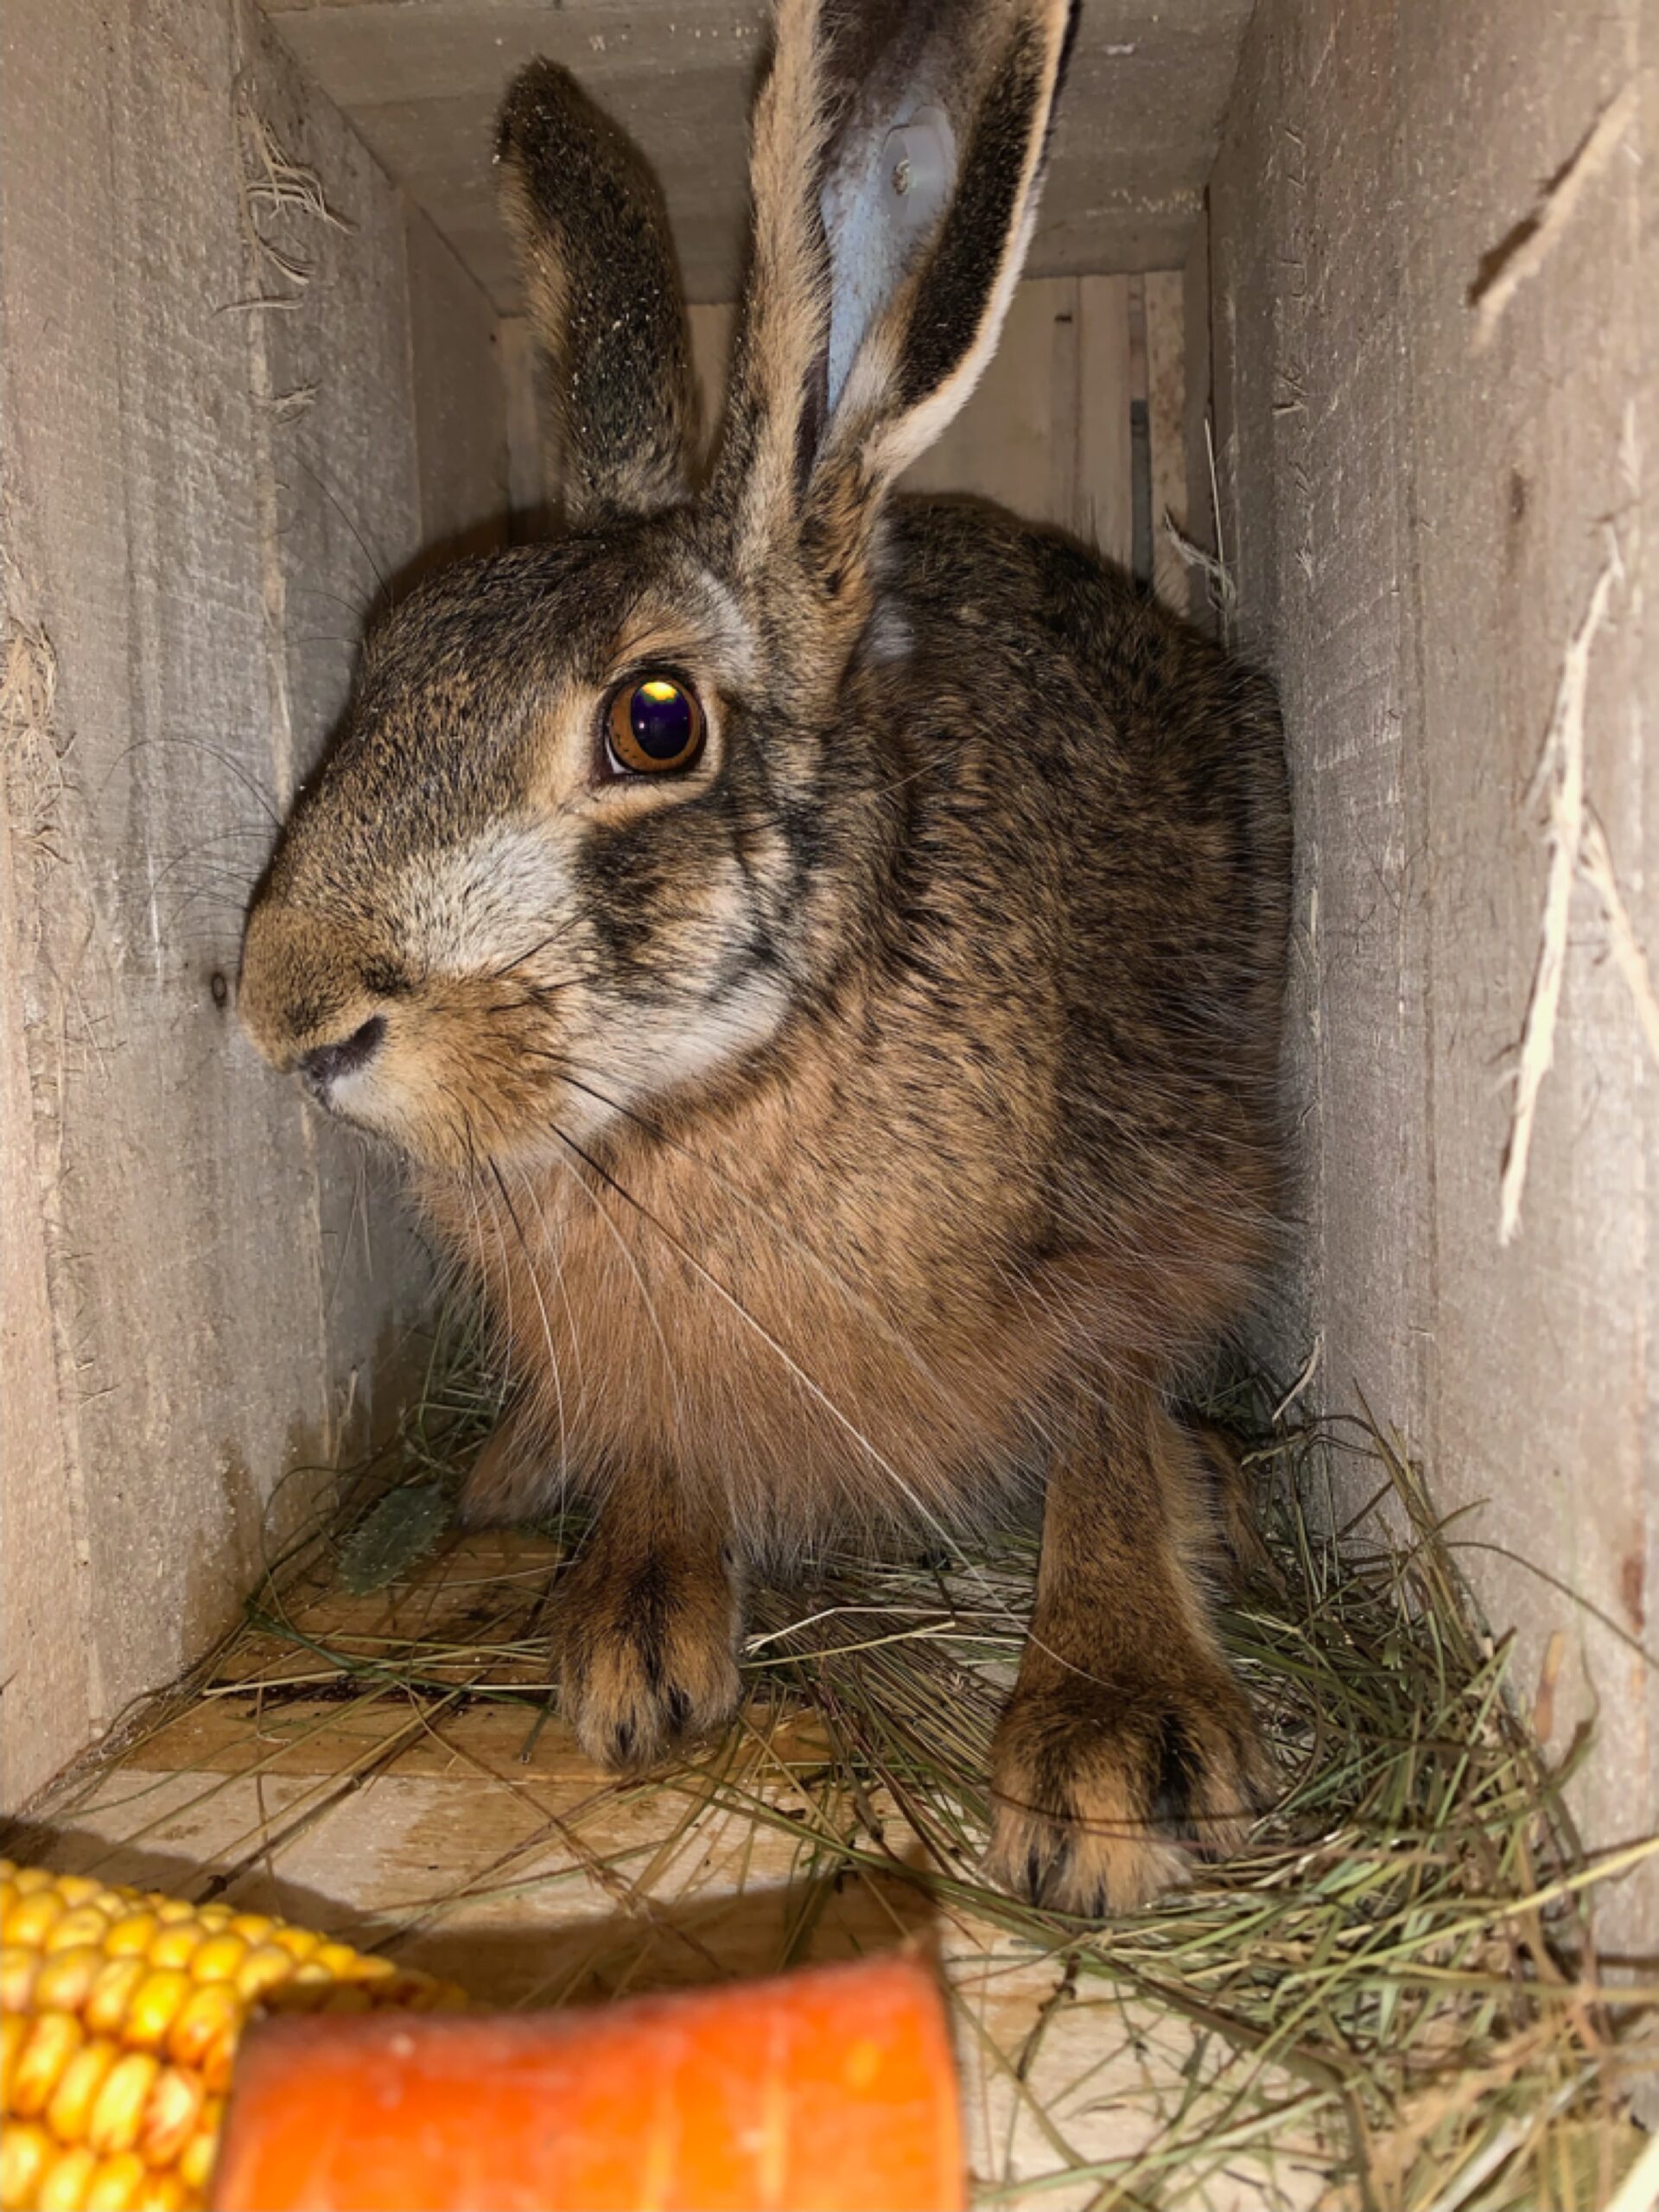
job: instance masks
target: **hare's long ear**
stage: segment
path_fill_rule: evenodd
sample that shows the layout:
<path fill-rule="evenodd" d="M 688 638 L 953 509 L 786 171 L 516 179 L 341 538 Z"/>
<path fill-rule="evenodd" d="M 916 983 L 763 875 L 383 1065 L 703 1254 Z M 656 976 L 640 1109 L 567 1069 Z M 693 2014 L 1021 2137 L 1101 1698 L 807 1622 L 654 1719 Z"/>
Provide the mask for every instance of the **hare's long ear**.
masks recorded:
<path fill-rule="evenodd" d="M 523 69 L 510 88 L 499 120 L 498 149 L 504 216 L 517 245 L 527 298 L 560 437 L 563 505 L 576 524 L 649 513 L 686 497 L 696 439 L 696 410 L 684 310 L 660 189 L 633 145 L 561 67 L 539 60 Z"/>
<path fill-rule="evenodd" d="M 994 352 L 1034 221 L 1049 130 L 1063 68 L 1073 0 L 779 0 L 772 66 L 756 105 L 752 162 L 753 232 L 749 285 L 734 353 L 727 429 L 712 490 L 715 505 L 729 521 L 736 559 L 771 563 L 788 546 L 832 601 L 856 580 L 873 523 L 892 480 L 949 424 Z"/>

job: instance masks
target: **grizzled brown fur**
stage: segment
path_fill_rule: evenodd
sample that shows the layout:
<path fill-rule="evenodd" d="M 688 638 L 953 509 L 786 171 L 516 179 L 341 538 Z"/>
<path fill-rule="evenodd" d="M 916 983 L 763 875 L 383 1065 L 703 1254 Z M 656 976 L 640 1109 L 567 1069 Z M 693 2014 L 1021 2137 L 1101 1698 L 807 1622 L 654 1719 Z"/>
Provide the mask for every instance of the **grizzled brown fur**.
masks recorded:
<path fill-rule="evenodd" d="M 1042 1496 L 1043 1560 L 1030 1645 L 995 1745 L 994 1866 L 1007 1882 L 1080 1913 L 1128 1907 L 1239 1835 L 1268 1779 L 1249 1712 L 1217 1647 L 1207 1602 L 1231 1529 L 1216 1458 L 1170 1411 L 1184 1370 L 1243 1315 L 1269 1247 L 1281 1164 L 1275 1083 L 1289 848 L 1280 728 L 1269 690 L 1077 546 L 982 509 L 891 499 L 892 480 L 958 407 L 993 346 L 1031 220 L 1066 29 L 1060 0 L 963 0 L 895 15 L 785 0 L 755 124 L 753 256 L 721 445 L 702 491 L 684 488 L 690 385 L 664 230 L 634 156 L 562 73 L 537 64 L 510 93 L 502 124 L 507 194 L 547 352 L 564 382 L 580 527 L 559 541 L 448 570 L 416 592 L 371 634 L 349 728 L 296 808 L 248 923 L 240 1006 L 260 1049 L 408 1154 L 429 1219 L 486 1293 L 521 1387 L 516 1413 L 480 1463 L 468 1503 L 478 1516 L 530 1516 L 569 1490 L 598 1501 L 597 1530 L 563 1601 L 562 1692 L 584 1745 L 607 1761 L 645 1762 L 733 1712 L 746 1580 L 832 1541 L 937 1544 Z M 850 250 L 822 190 L 915 86 L 951 115 L 959 174 L 949 205 L 875 302 L 838 390 L 827 364 Z M 683 774 L 616 778 L 600 765 L 605 706 L 618 683 L 664 669 L 704 702 L 707 747 Z M 605 398 L 568 404 L 582 374 Z"/>

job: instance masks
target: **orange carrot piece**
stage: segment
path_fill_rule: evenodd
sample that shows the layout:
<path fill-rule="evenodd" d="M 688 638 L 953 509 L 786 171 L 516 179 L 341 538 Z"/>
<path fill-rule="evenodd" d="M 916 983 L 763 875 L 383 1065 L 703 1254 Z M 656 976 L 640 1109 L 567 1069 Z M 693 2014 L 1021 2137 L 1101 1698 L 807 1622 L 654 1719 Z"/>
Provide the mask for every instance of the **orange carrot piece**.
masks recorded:
<path fill-rule="evenodd" d="M 242 2044 L 210 2201 L 216 2212 L 956 2212 L 965 2202 L 959 2108 L 944 2005 L 931 1974 L 912 1960 L 887 1960 L 810 1970 L 781 1980 L 538 2015 L 276 2018 L 250 2027 Z"/>

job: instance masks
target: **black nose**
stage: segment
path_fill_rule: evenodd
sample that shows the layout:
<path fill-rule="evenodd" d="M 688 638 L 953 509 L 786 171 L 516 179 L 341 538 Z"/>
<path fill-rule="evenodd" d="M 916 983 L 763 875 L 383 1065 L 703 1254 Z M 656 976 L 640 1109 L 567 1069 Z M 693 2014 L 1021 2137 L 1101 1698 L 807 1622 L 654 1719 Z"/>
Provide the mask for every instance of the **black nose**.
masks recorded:
<path fill-rule="evenodd" d="M 373 1056 L 384 1038 L 386 1025 L 383 1016 L 374 1015 L 343 1040 L 308 1051 L 299 1058 L 298 1070 L 308 1087 L 319 1093 L 325 1092 L 334 1080 L 361 1069 Z"/>

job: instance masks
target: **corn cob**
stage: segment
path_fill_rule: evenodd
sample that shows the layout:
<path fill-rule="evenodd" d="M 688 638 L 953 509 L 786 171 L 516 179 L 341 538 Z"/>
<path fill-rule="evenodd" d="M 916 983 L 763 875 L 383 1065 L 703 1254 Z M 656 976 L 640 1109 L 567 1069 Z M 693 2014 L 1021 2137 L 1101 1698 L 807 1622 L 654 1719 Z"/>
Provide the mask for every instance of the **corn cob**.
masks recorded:
<path fill-rule="evenodd" d="M 238 2042 L 245 2022 L 257 2010 L 457 2009 L 466 1999 L 451 1986 L 264 1915 L 241 1913 L 228 1904 L 203 1905 L 0 1861 L 0 2212 L 189 2212 L 204 2204 Z"/>

